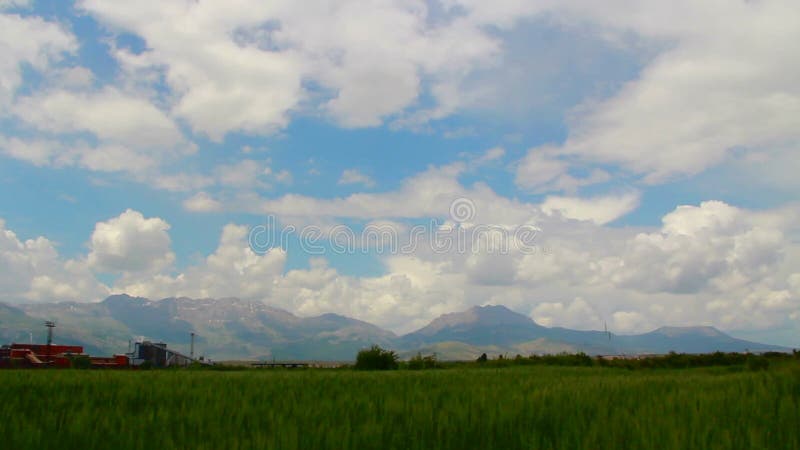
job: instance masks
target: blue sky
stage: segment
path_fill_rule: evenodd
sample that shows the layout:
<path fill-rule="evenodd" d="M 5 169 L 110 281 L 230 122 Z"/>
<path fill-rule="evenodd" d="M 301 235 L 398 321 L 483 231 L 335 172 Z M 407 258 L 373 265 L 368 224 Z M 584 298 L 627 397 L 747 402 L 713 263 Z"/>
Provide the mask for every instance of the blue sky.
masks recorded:
<path fill-rule="evenodd" d="M 624 2 L 501 2 L 491 5 L 466 0 L 311 3 L 205 2 L 21 1 L 0 1 L 0 47 L 6 56 L 0 67 L 0 232 L 4 233 L 0 302 L 96 301 L 115 291 L 147 296 L 234 296 L 256 299 L 303 314 L 337 311 L 401 331 L 418 326 L 440 313 L 487 303 L 503 303 L 545 324 L 591 329 L 606 321 L 623 334 L 666 325 L 707 324 L 775 342 L 797 345 L 800 298 L 797 189 L 800 95 L 796 57 L 800 9 L 790 1 L 678 3 L 642 2 L 632 9 Z M 539 254 L 495 254 L 480 245 L 471 252 L 387 254 L 379 249 L 345 254 L 308 255 L 296 240 L 262 253 L 249 248 L 248 235 L 270 214 L 280 226 L 319 227 L 325 240 L 338 223 L 360 232 L 368 224 L 388 225 L 404 240 L 413 225 L 434 222 L 472 233 L 480 223 L 512 230 L 535 225 L 540 231 Z M 474 221 L 454 221 L 449 206 L 459 198 L 474 206 Z"/>

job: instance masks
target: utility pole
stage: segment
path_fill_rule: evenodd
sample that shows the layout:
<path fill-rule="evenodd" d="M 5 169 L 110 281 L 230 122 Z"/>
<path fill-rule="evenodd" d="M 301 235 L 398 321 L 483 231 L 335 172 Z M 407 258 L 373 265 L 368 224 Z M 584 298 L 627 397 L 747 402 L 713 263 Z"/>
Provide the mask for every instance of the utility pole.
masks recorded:
<path fill-rule="evenodd" d="M 194 349 L 195 333 L 193 332 L 191 332 L 191 337 L 190 356 L 193 361 L 194 359 Z"/>
<path fill-rule="evenodd" d="M 45 324 L 48 330 L 47 339 L 47 358 L 48 362 L 52 362 L 51 349 L 53 338 L 53 328 L 55 327 L 55 323 L 52 321 L 46 321 Z"/>

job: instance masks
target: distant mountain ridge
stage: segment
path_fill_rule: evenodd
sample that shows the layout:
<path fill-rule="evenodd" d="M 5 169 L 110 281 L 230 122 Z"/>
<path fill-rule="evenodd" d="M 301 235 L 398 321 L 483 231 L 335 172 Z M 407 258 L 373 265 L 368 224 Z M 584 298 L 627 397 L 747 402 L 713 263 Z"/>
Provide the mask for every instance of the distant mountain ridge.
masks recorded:
<path fill-rule="evenodd" d="M 500 305 L 478 306 L 462 311 L 442 315 L 416 331 L 400 336 L 369 323 L 332 313 L 311 317 L 299 317 L 287 311 L 258 302 L 231 298 L 211 299 L 169 298 L 154 300 L 115 294 L 98 303 L 56 303 L 13 306 L 0 304 L 0 338 L 5 342 L 43 341 L 43 320 L 57 320 L 56 339 L 59 343 L 83 345 L 88 352 L 100 354 L 120 353 L 126 350 L 131 340 L 146 339 L 163 341 L 180 350 L 188 350 L 189 333 L 196 332 L 198 353 L 217 359 L 269 359 L 352 360 L 359 349 L 375 344 L 395 349 L 405 356 L 418 352 L 435 353 L 442 359 L 472 359 L 484 352 L 491 355 L 572 352 L 582 351 L 590 354 L 665 353 L 671 351 L 694 353 L 721 351 L 787 351 L 782 347 L 736 339 L 712 327 L 664 327 L 639 335 L 616 335 L 598 331 L 585 331 L 540 326 L 530 318 Z"/>
<path fill-rule="evenodd" d="M 501 305 L 495 306 L 476 306 L 462 312 L 451 313 L 443 315 L 435 319 L 428 325 L 416 331 L 402 337 L 402 341 L 408 345 L 416 345 L 424 343 L 451 341 L 462 342 L 477 345 L 504 345 L 536 339 L 543 336 L 546 328 L 537 324 L 529 317 L 516 313 Z"/>

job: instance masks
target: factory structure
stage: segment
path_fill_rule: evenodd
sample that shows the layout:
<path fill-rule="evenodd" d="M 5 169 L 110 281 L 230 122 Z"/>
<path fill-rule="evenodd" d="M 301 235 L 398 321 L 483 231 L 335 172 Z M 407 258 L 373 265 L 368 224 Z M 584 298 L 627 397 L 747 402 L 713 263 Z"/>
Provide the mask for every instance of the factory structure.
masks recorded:
<path fill-rule="evenodd" d="M 52 342 L 54 323 L 49 321 L 44 323 L 48 330 L 47 344 L 26 344 L 14 343 L 0 347 L 0 368 L 75 368 L 118 369 L 184 367 L 194 364 L 210 365 L 210 361 L 194 357 L 194 333 L 191 334 L 191 354 L 187 355 L 169 348 L 166 343 L 145 341 L 135 343 L 128 353 L 114 355 L 110 357 L 91 356 L 85 353 L 83 346 L 71 345 L 59 345 Z"/>

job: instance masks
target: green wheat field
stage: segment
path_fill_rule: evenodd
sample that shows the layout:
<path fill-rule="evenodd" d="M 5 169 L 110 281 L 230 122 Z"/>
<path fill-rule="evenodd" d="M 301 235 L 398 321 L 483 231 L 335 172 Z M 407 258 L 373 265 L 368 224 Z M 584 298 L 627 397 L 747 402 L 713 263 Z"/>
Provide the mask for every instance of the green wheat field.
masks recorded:
<path fill-rule="evenodd" d="M 11 449 L 397 449 L 793 449 L 800 448 L 800 366 L 793 364 L 753 372 L 739 367 L 668 370 L 630 370 L 611 368 L 546 367 L 462 368 L 423 371 L 359 372 L 350 370 L 138 371 L 0 371 L 0 448 Z"/>

